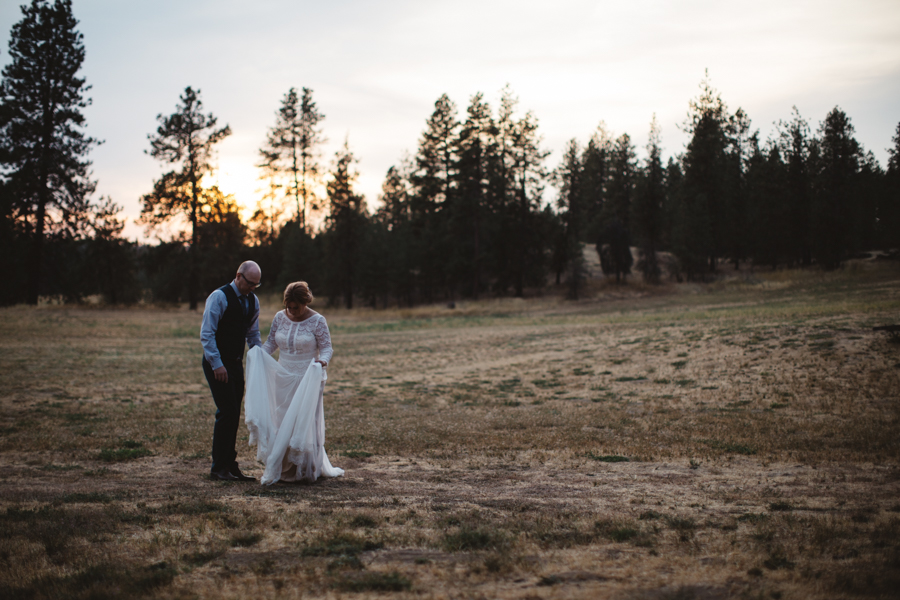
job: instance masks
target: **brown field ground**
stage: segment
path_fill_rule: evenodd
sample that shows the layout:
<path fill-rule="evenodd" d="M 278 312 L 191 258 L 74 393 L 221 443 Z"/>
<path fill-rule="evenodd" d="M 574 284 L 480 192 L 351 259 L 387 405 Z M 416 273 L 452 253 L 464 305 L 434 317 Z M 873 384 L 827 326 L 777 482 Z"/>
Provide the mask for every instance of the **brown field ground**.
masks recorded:
<path fill-rule="evenodd" d="M 900 322 L 900 268 L 861 262 L 834 273 L 786 271 L 737 277 L 707 285 L 592 285 L 586 299 L 571 303 L 555 297 L 474 302 L 409 310 L 321 310 L 329 320 L 335 348 L 325 397 L 328 455 L 347 475 L 309 485 L 230 484 L 207 480 L 214 406 L 200 369 L 199 314 L 180 308 L 13 307 L 0 310 L 0 592 L 3 598 L 615 598 L 897 598 L 900 585 L 900 342 L 872 326 Z M 260 475 L 242 425 L 238 454 L 245 471 Z M 273 297 L 262 307 L 264 332 L 278 306 Z"/>

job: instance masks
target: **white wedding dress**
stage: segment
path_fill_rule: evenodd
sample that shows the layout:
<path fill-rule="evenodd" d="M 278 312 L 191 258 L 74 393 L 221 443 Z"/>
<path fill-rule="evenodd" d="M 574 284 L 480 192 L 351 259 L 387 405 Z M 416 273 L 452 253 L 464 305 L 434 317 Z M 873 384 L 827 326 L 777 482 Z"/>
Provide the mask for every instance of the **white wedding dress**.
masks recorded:
<path fill-rule="evenodd" d="M 261 479 L 262 484 L 269 485 L 279 481 L 315 481 L 319 476 L 334 477 L 344 475 L 344 470 L 332 466 L 324 449 L 325 433 L 323 406 L 323 392 L 327 375 L 319 360 L 329 363 L 333 353 L 326 319 L 317 313 L 302 322 L 291 321 L 283 310 L 275 315 L 266 343 L 253 348 L 248 353 L 246 382 L 245 419 L 249 432 L 249 445 L 257 445 L 257 460 L 265 464 L 265 471 Z M 281 351 L 278 362 L 271 355 L 276 348 Z"/>

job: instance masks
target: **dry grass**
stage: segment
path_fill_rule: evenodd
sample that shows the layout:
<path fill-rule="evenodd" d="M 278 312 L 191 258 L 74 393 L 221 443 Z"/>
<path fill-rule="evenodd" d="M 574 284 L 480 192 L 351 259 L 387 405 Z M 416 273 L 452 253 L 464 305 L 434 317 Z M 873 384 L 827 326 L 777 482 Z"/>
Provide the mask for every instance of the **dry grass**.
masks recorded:
<path fill-rule="evenodd" d="M 837 273 L 795 272 L 739 277 L 705 286 L 593 286 L 586 301 L 565 302 L 555 297 L 477 302 L 389 311 L 327 311 L 336 350 L 326 393 L 327 446 L 333 463 L 348 470 L 344 478 L 305 485 L 223 484 L 206 480 L 214 407 L 199 367 L 199 315 L 183 309 L 11 308 L 0 310 L 0 596 L 15 598 L 417 597 L 554 598 L 889 598 L 900 588 L 900 345 L 870 328 L 899 319 L 900 281 L 896 267 L 860 264 Z M 239 451 L 244 469 L 257 473 L 243 428 Z M 264 308 L 265 323 L 277 308 L 273 302 Z"/>

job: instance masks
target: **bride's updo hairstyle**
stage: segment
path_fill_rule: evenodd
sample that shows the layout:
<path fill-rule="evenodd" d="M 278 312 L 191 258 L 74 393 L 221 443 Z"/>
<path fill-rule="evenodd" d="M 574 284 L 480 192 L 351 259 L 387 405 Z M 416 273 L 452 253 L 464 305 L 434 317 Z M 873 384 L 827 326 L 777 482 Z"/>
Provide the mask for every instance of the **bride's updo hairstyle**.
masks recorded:
<path fill-rule="evenodd" d="M 285 290 L 283 303 L 286 308 L 289 302 L 291 302 L 303 305 L 308 305 L 313 301 L 314 297 L 309 288 L 308 284 L 303 281 L 289 283 Z"/>

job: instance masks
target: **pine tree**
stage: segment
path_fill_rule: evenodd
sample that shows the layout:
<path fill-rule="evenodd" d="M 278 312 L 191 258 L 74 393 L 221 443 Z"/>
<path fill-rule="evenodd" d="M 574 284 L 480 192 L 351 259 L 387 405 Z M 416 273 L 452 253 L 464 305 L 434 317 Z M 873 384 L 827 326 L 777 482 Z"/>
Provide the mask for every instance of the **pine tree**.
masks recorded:
<path fill-rule="evenodd" d="M 0 162 L 11 216 L 18 230 L 30 239 L 26 301 L 36 305 L 41 289 L 47 236 L 55 234 L 70 234 L 85 222 L 90 207 L 89 198 L 97 184 L 90 179 L 90 162 L 86 158 L 91 148 L 100 142 L 84 134 L 85 119 L 81 111 L 90 104 L 84 78 L 77 77 L 85 56 L 83 37 L 77 30 L 70 0 L 32 0 L 31 5 L 22 7 L 23 18 L 12 27 L 9 45 L 11 61 L 2 71 L 0 87 Z"/>
<path fill-rule="evenodd" d="M 808 122 L 802 118 L 796 106 L 793 106 L 792 117 L 788 123 L 779 121 L 777 143 L 780 156 L 785 164 L 785 196 L 788 239 L 787 244 L 787 261 L 794 263 L 799 263 L 808 266 L 812 261 L 811 234 L 811 202 L 812 186 L 810 168 L 810 152 L 811 134 Z"/>
<path fill-rule="evenodd" d="M 435 110 L 426 122 L 426 128 L 421 137 L 418 151 L 415 158 L 416 169 L 411 180 L 417 189 L 412 209 L 414 214 L 426 214 L 436 212 L 443 203 L 451 196 L 457 158 L 458 131 L 460 126 L 457 116 L 457 107 L 445 93 L 435 103 Z"/>
<path fill-rule="evenodd" d="M 728 114 L 727 109 L 718 92 L 712 88 L 708 80 L 703 79 L 700 97 L 690 102 L 691 111 L 684 130 L 692 136 L 683 158 L 684 178 L 680 190 L 673 243 L 674 249 L 689 277 L 716 268 L 717 260 L 724 253 L 726 236 L 725 225 L 727 198 L 727 179 L 728 167 L 726 154 Z"/>
<path fill-rule="evenodd" d="M 172 115 L 165 117 L 161 114 L 156 117 L 160 124 L 155 135 L 148 135 L 151 147 L 148 153 L 153 157 L 167 164 L 180 164 L 180 169 L 168 172 L 154 183 L 154 190 L 142 198 L 142 222 L 152 227 L 180 216 L 187 217 L 191 227 L 188 281 L 188 299 L 191 310 L 196 310 L 198 297 L 198 227 L 201 211 L 204 205 L 202 178 L 213 170 L 211 162 L 214 145 L 232 133 L 228 125 L 217 129 L 217 118 L 211 114 L 203 115 L 199 91 L 188 87 L 180 98 L 181 103 Z"/>
<path fill-rule="evenodd" d="M 749 243 L 747 223 L 748 215 L 747 196 L 745 176 L 745 167 L 750 155 L 751 147 L 750 138 L 757 134 L 751 133 L 751 121 L 743 109 L 739 108 L 728 119 L 726 130 L 726 140 L 724 184 L 725 189 L 720 226 L 721 238 L 720 246 L 724 255 L 731 259 L 736 269 L 747 255 Z"/>
<path fill-rule="evenodd" d="M 492 214 L 503 199 L 497 197 L 506 184 L 497 185 L 500 163 L 497 148 L 497 128 L 492 117 L 490 106 L 484 101 L 481 92 L 472 97 L 468 108 L 466 121 L 462 125 L 458 138 L 457 159 L 454 170 L 457 183 L 454 194 L 448 206 L 453 251 L 450 257 L 450 271 L 454 288 L 461 288 L 467 296 L 478 298 L 483 285 L 484 256 L 491 253 L 485 247 L 488 240 Z"/>
<path fill-rule="evenodd" d="M 553 173 L 553 180 L 558 189 L 557 208 L 562 224 L 561 236 L 554 250 L 557 256 L 555 262 L 560 266 L 565 265 L 569 275 L 568 279 L 569 287 L 568 295 L 570 299 L 578 299 L 584 277 L 584 260 L 582 246 L 584 212 L 582 204 L 582 159 L 577 140 L 573 139 L 568 142 L 560 164 Z M 560 279 L 558 270 L 556 279 Z"/>
<path fill-rule="evenodd" d="M 245 260 L 245 241 L 247 229 L 241 219 L 238 204 L 233 195 L 224 193 L 216 186 L 202 189 L 197 238 L 197 252 L 200 289 L 211 290 L 220 286 L 222 281 L 228 281 L 233 277 L 234 265 L 239 264 Z"/>
<path fill-rule="evenodd" d="M 607 193 L 607 185 L 610 174 L 610 156 L 612 152 L 613 142 L 605 124 L 601 122 L 589 141 L 582 155 L 582 204 L 585 217 L 587 221 L 585 234 L 587 239 L 596 244 L 602 244 L 602 236 L 605 225 Z"/>
<path fill-rule="evenodd" d="M 610 146 L 606 188 L 606 196 L 602 212 L 604 216 L 603 220 L 606 224 L 616 221 L 620 222 L 625 229 L 630 231 L 631 204 L 634 196 L 636 160 L 635 150 L 629 135 L 625 132 Z"/>
<path fill-rule="evenodd" d="M 427 302 L 433 301 L 439 289 L 448 287 L 445 260 L 453 250 L 447 227 L 446 210 L 450 205 L 455 189 L 455 184 L 459 123 L 456 106 L 445 93 L 436 101 L 433 113 L 427 120 L 414 161 L 414 169 L 410 176 L 412 191 L 410 198 L 411 236 L 417 263 L 415 269 L 418 281 L 417 286 L 422 292 L 423 300 Z"/>
<path fill-rule="evenodd" d="M 543 234 L 539 209 L 547 172 L 543 162 L 550 153 L 540 148 L 541 139 L 538 133 L 538 120 L 530 110 L 522 117 L 511 122 L 509 151 L 505 153 L 504 165 L 505 195 L 509 196 L 507 207 L 511 223 L 504 233 L 506 256 L 509 262 L 514 290 L 517 297 L 523 297 L 525 285 L 543 285 L 545 274 L 545 251 L 549 241 Z"/>
<path fill-rule="evenodd" d="M 660 127 L 654 114 L 650 127 L 650 133 L 646 148 L 648 157 L 640 174 L 632 207 L 632 223 L 635 234 L 640 246 L 640 257 L 639 268 L 648 283 L 657 284 L 660 280 L 660 268 L 657 261 L 656 253 L 661 247 L 663 232 L 663 210 L 666 200 L 665 173 L 661 158 L 660 135 Z"/>
<path fill-rule="evenodd" d="M 636 158 L 634 148 L 628 134 L 623 134 L 611 144 L 608 155 L 608 163 L 605 198 L 600 215 L 601 228 L 598 243 L 598 250 L 605 275 L 615 274 L 617 283 L 621 282 L 630 272 L 633 261 L 630 249 L 631 241 L 631 226 L 630 222 L 636 175 Z"/>
<path fill-rule="evenodd" d="M 387 284 L 382 280 L 381 291 L 383 297 L 390 292 L 401 305 L 412 306 L 415 301 L 415 284 L 413 273 L 415 266 L 413 241 L 411 233 L 411 214 L 410 209 L 411 187 L 409 176 L 413 166 L 406 159 L 397 166 L 392 166 L 387 170 L 380 197 L 380 206 L 373 218 L 384 232 L 382 246 L 377 250 L 388 258 L 385 277 Z M 388 304 L 385 297 L 383 304 Z"/>
<path fill-rule="evenodd" d="M 347 309 L 352 308 L 354 297 L 359 290 L 359 268 L 367 221 L 367 213 L 365 199 L 354 191 L 354 185 L 358 176 L 354 166 L 356 161 L 346 141 L 343 148 L 336 152 L 329 180 L 326 185 L 327 191 L 329 213 L 327 217 L 326 260 L 329 270 L 328 289 L 333 303 L 341 296 Z"/>
<path fill-rule="evenodd" d="M 818 156 L 813 168 L 813 179 L 814 183 L 812 221 L 812 240 L 813 256 L 822 267 L 828 269 L 836 268 L 853 250 L 852 225 L 856 218 L 855 203 L 862 152 L 860 146 L 853 136 L 854 130 L 849 118 L 840 108 L 834 107 L 821 124 L 818 133 Z"/>
<path fill-rule="evenodd" d="M 326 141 L 317 125 L 325 118 L 319 111 L 312 97 L 313 90 L 304 87 L 299 99 L 295 88 L 291 88 L 285 96 L 276 115 L 276 125 L 268 132 L 265 146 L 259 151 L 263 159 L 259 166 L 263 171 L 263 176 L 272 181 L 286 178 L 286 185 L 278 182 L 273 185 L 283 187 L 285 196 L 293 199 L 296 209 L 297 220 L 303 230 L 308 230 L 309 210 L 317 207 L 313 186 L 319 172 L 318 149 Z"/>
<path fill-rule="evenodd" d="M 788 180 L 788 167 L 783 161 L 779 144 L 771 143 L 765 148 L 760 147 L 758 136 L 754 134 L 749 142 L 751 150 L 746 169 L 746 190 L 748 202 L 747 220 L 745 226 L 748 242 L 747 250 L 755 265 L 768 265 L 774 269 L 781 263 L 790 261 L 792 252 L 791 228 Z"/>
<path fill-rule="evenodd" d="M 136 278 L 132 244 L 121 237 L 126 222 L 119 215 L 123 209 L 107 197 L 102 197 L 91 213 L 90 225 L 92 236 L 88 242 L 90 270 L 86 274 L 91 280 L 91 287 L 99 292 L 108 304 L 133 303 L 138 299 L 139 293 Z"/>
<path fill-rule="evenodd" d="M 889 158 L 885 180 L 885 188 L 879 204 L 878 216 L 881 229 L 880 236 L 884 249 L 900 249 L 900 124 L 899 122 L 892 140 L 894 145 L 888 149 Z"/>

